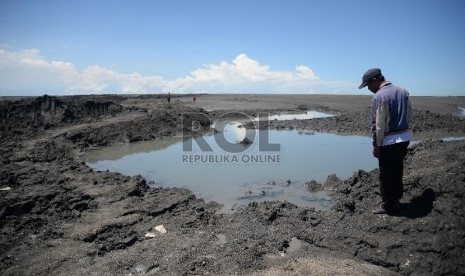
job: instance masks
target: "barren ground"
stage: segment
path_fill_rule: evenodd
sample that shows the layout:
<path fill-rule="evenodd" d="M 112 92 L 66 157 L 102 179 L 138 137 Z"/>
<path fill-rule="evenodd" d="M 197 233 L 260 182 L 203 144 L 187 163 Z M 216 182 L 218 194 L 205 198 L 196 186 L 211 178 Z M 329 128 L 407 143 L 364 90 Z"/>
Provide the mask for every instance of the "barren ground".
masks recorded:
<path fill-rule="evenodd" d="M 333 194 L 337 204 L 329 211 L 318 211 L 278 201 L 254 203 L 231 214 L 220 213 L 219 204 L 198 199 L 188 190 L 176 188 L 151 188 L 142 177 L 128 177 L 118 173 L 94 171 L 79 159 L 80 153 L 93 147 L 121 144 L 179 134 L 182 130 L 182 113 L 202 113 L 213 119 L 228 111 L 242 112 L 253 115 L 260 112 L 298 112 L 304 110 L 316 110 L 339 115 L 325 119 L 272 122 L 269 127 L 279 129 L 306 129 L 340 133 L 369 134 L 369 117 L 370 96 L 276 95 L 199 95 L 194 105 L 191 97 L 175 95 L 169 105 L 162 96 L 100 96 L 13 98 L 0 98 L 0 189 L 0 275 L 416 275 L 464 275 L 465 224 L 463 199 L 465 190 L 465 141 L 445 142 L 429 138 L 465 135 L 465 119 L 459 116 L 458 106 L 465 107 L 465 97 L 412 97 L 416 112 L 412 127 L 415 137 L 421 137 L 422 142 L 410 147 L 406 162 L 402 211 L 398 216 L 372 215 L 369 211 L 378 204 L 378 170 L 356 172 L 348 179 L 340 180 L 332 174 L 321 186 Z M 167 232 L 163 234 L 152 228 L 163 225 Z"/>

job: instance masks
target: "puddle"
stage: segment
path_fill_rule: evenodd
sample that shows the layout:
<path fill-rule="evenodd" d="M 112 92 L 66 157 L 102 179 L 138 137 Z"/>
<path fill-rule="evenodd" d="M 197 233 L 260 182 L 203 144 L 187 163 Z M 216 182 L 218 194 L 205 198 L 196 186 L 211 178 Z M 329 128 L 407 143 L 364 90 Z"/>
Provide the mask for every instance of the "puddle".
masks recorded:
<path fill-rule="evenodd" d="M 410 146 L 418 144 L 426 140 L 441 140 L 445 142 L 456 141 L 460 141 L 465 140 L 465 136 L 462 135 L 464 134 L 456 134 L 452 136 L 450 136 L 444 137 L 444 133 L 432 132 L 425 132 L 423 133 L 414 133 L 413 135 L 413 139 L 414 140 L 410 141 Z"/>
<path fill-rule="evenodd" d="M 93 169 L 115 171 L 127 175 L 142 175 L 148 180 L 154 180 L 155 186 L 172 187 L 184 187 L 190 189 L 199 197 L 208 201 L 212 200 L 224 204 L 226 210 L 244 206 L 253 201 L 276 200 L 286 200 L 300 206 L 311 207 L 321 210 L 328 210 L 334 202 L 325 192 L 309 192 L 304 185 L 307 181 L 314 180 L 323 183 L 327 176 L 334 173 L 341 179 L 349 178 L 357 169 L 370 170 L 376 168 L 377 163 L 371 154 L 371 138 L 363 136 L 341 136 L 333 134 L 269 130 L 269 144 L 280 145 L 279 151 L 269 152 L 260 151 L 258 143 L 248 145 L 238 144 L 234 145 L 243 151 L 233 155 L 225 153 L 214 141 L 218 134 L 190 139 L 172 138 L 167 138 L 93 150 L 83 156 L 84 161 Z M 212 146 L 212 152 L 201 152 L 197 144 L 203 141 Z M 192 152 L 182 151 L 185 143 L 192 143 Z M 264 137 L 266 131 L 257 131 L 257 137 Z"/>
<path fill-rule="evenodd" d="M 446 142 L 455 141 L 461 141 L 465 140 L 465 136 L 459 136 L 457 137 L 450 137 L 442 138 L 442 140 Z"/>
<path fill-rule="evenodd" d="M 271 121 L 276 120 L 280 121 L 291 120 L 302 120 L 311 119 L 324 118 L 333 117 L 334 115 L 324 113 L 315 111 L 306 111 L 308 112 L 297 114 L 281 114 L 273 115 L 266 117 L 262 118 L 265 120 L 269 120 Z M 258 118 L 255 118 L 254 121 L 258 121 Z"/>
<path fill-rule="evenodd" d="M 459 116 L 465 118 L 465 108 L 463 107 L 458 106 L 459 112 L 460 110 Z"/>

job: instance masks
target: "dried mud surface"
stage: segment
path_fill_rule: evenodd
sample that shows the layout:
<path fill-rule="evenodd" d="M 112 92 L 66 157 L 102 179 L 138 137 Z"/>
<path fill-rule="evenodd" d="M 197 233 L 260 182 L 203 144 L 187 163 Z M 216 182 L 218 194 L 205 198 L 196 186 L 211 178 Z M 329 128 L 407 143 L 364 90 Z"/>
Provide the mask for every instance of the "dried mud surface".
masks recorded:
<path fill-rule="evenodd" d="M 402 212 L 398 216 L 372 215 L 369 211 L 379 203 L 378 170 L 354 172 L 352 177 L 342 180 L 331 174 L 321 186 L 333 194 L 337 204 L 329 211 L 318 211 L 279 201 L 255 202 L 231 214 L 221 213 L 217 203 L 196 198 L 189 190 L 177 188 L 153 188 L 140 176 L 131 177 L 112 172 L 93 171 L 78 157 L 87 148 L 148 140 L 179 134 L 182 130 L 182 114 L 189 113 L 192 120 L 205 118 L 194 113 L 202 113 L 213 119 L 226 111 L 243 112 L 252 115 L 262 112 L 298 112 L 304 110 L 316 110 L 339 115 L 326 119 L 271 122 L 269 127 L 279 129 L 301 129 L 346 133 L 369 134 L 369 96 L 319 96 L 199 95 L 194 105 L 190 97 L 173 96 L 171 105 L 160 95 L 143 96 L 101 96 L 14 98 L 0 98 L 0 234 L 0 275 L 465 275 L 465 217 L 464 197 L 465 191 L 465 140 L 446 142 L 427 138 L 465 135 L 465 120 L 459 116 L 457 106 L 465 107 L 465 97 L 431 98 L 414 96 L 415 118 L 412 127 L 417 137 L 426 137 L 423 141 L 410 147 L 405 166 Z M 153 229 L 162 224 L 166 234 Z M 209 122 L 200 122 L 207 128 Z"/>

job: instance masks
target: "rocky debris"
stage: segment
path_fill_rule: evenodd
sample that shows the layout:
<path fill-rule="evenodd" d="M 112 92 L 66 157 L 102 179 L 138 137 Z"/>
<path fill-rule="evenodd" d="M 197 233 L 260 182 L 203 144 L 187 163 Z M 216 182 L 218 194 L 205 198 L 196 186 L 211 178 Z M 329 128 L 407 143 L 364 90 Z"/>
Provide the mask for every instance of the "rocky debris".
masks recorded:
<path fill-rule="evenodd" d="M 147 238 L 155 238 L 156 237 L 156 233 L 152 232 L 147 232 L 144 236 Z"/>
<path fill-rule="evenodd" d="M 249 190 L 245 191 L 242 195 L 237 197 L 237 199 L 241 200 L 242 199 L 257 199 L 262 198 L 266 196 L 272 196 L 281 193 L 281 191 L 276 190 L 269 187 L 260 187 L 258 188 L 253 190 Z"/>
<path fill-rule="evenodd" d="M 303 185 L 311 192 L 315 192 L 323 190 L 322 189 L 322 185 L 314 180 L 312 180 L 307 182 Z"/>
<path fill-rule="evenodd" d="M 210 128 L 212 124 L 212 119 L 209 115 L 204 112 L 200 110 L 192 110 L 187 112 L 182 113 L 182 130 L 183 134 L 192 135 L 190 134 L 201 135 L 206 134 L 210 132 Z"/>
<path fill-rule="evenodd" d="M 342 182 L 341 181 L 335 174 L 330 174 L 332 175 L 328 175 L 327 178 L 324 183 L 324 186 L 329 187 L 338 185 Z"/>
<path fill-rule="evenodd" d="M 283 182 L 278 182 L 271 180 L 264 184 L 251 185 L 253 186 L 247 189 L 243 194 L 237 197 L 238 200 L 245 199 L 258 199 L 266 197 L 264 196 L 271 197 L 278 196 L 286 193 L 286 189 L 290 188 L 292 183 L 290 179 Z"/>
<path fill-rule="evenodd" d="M 253 143 L 254 142 L 250 140 L 250 139 L 246 137 L 239 143 L 245 145 L 249 145 Z"/>
<path fill-rule="evenodd" d="M 138 175 L 136 176 L 131 178 L 130 182 L 129 180 L 131 186 L 129 187 L 128 191 L 128 195 L 131 196 L 143 196 L 150 188 L 146 181 L 142 176 Z"/>
<path fill-rule="evenodd" d="M 334 191 L 335 188 L 341 186 L 342 182 L 335 174 L 332 174 L 327 176 L 327 178 L 323 184 L 319 183 L 314 180 L 309 181 L 304 184 L 305 187 L 311 192 L 317 192 L 323 190 L 330 191 Z M 353 177 L 349 178 L 352 179 Z"/>
<path fill-rule="evenodd" d="M 411 127 L 413 132 L 430 132 L 451 133 L 464 130 L 465 128 L 465 119 L 451 114 L 442 114 L 425 110 L 415 110 L 413 120 Z"/>
<path fill-rule="evenodd" d="M 166 234 L 167 232 L 163 225 L 157 225 L 159 226 L 155 226 L 154 229 L 155 230 L 159 232 L 161 234 Z"/>

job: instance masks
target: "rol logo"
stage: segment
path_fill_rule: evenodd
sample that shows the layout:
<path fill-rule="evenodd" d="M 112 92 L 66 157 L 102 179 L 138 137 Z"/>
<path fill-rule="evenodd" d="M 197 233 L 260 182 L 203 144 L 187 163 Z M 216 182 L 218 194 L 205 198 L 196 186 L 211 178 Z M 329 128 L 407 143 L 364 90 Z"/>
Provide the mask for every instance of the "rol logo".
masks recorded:
<path fill-rule="evenodd" d="M 182 118 L 183 136 L 184 140 L 183 145 L 183 152 L 188 153 L 199 152 L 208 154 L 213 152 L 215 145 L 226 153 L 233 154 L 237 154 L 245 152 L 251 145 L 258 146 L 258 152 L 279 152 L 281 148 L 280 144 L 274 144 L 269 142 L 269 123 L 267 114 L 260 114 L 254 119 L 242 112 L 229 112 L 221 115 L 213 122 L 205 113 L 183 113 Z M 210 143 L 203 137 L 206 135 L 213 135 L 214 139 L 209 139 Z M 193 136 L 196 139 L 189 139 Z"/>

